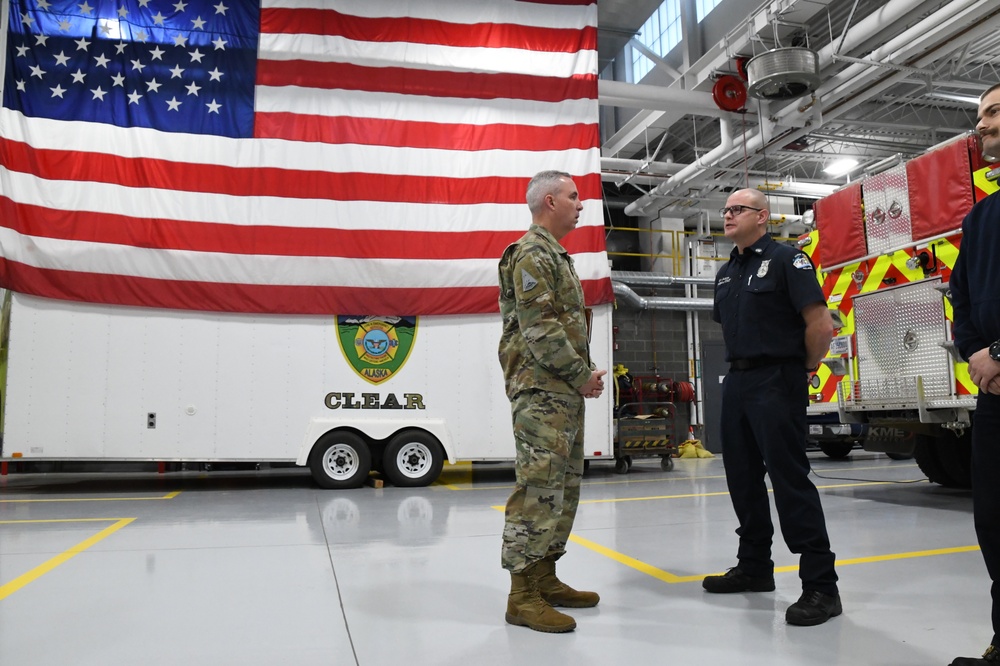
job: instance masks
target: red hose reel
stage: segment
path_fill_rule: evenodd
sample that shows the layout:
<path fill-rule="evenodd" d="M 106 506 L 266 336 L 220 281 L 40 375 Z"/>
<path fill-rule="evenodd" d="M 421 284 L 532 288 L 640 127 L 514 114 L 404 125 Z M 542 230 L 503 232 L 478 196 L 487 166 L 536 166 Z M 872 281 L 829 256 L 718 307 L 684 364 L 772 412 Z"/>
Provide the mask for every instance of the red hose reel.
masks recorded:
<path fill-rule="evenodd" d="M 721 110 L 733 112 L 739 111 L 744 108 L 747 98 L 747 90 L 743 81 L 738 77 L 731 75 L 722 75 L 716 80 L 712 90 L 713 99 L 716 104 Z"/>

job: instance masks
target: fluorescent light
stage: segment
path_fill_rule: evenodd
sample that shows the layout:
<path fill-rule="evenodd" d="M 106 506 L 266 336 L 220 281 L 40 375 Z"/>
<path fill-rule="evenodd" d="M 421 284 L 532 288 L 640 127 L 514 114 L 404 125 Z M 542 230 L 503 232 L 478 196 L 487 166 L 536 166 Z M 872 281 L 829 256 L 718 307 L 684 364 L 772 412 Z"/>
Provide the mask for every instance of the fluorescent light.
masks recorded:
<path fill-rule="evenodd" d="M 942 93 L 928 93 L 926 96 L 952 101 L 958 102 L 977 107 L 979 106 L 980 101 L 978 97 L 958 94 Z"/>
<path fill-rule="evenodd" d="M 844 158 L 831 163 L 824 168 L 824 172 L 835 177 L 845 175 L 859 165 L 857 160 L 849 158 Z"/>

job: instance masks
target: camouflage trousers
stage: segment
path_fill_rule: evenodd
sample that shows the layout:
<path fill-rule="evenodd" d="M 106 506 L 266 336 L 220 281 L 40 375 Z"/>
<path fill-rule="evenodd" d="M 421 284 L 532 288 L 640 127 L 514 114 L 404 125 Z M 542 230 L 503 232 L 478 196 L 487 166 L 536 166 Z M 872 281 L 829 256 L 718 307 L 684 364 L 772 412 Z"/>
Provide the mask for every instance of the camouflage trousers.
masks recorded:
<path fill-rule="evenodd" d="M 516 486 L 506 505 L 501 557 L 503 569 L 518 573 L 547 556 L 558 558 L 563 554 L 573 525 L 579 502 L 583 464 L 584 400 L 583 396 L 531 390 L 519 393 L 512 401 L 512 416 L 516 447 Z"/>

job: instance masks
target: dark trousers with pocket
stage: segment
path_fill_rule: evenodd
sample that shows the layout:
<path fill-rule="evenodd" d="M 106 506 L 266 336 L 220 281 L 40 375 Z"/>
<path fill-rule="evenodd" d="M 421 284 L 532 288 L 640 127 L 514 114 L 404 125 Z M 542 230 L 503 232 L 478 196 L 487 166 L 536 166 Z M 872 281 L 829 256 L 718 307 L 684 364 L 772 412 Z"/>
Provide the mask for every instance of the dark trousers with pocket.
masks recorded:
<path fill-rule="evenodd" d="M 1000 647 L 1000 580 L 1000 483 L 997 478 L 1000 471 L 1000 402 L 1000 396 L 980 393 L 974 417 L 975 422 L 972 434 L 972 473 L 975 528 L 984 560 L 992 582 L 992 626 L 994 633 L 991 644 Z"/>
<path fill-rule="evenodd" d="M 807 374 L 801 364 L 786 363 L 745 370 L 731 371 L 723 381 L 721 437 L 723 458 L 730 495 L 739 523 L 738 561 L 741 569 L 751 576 L 770 576 L 773 572 L 771 549 L 774 534 L 765 475 L 770 476 L 781 531 L 788 548 L 800 556 L 800 576 L 804 590 L 815 590 L 828 594 L 837 594 L 837 576 L 819 494 L 809 477 L 810 465 L 805 451 L 806 441 Z"/>

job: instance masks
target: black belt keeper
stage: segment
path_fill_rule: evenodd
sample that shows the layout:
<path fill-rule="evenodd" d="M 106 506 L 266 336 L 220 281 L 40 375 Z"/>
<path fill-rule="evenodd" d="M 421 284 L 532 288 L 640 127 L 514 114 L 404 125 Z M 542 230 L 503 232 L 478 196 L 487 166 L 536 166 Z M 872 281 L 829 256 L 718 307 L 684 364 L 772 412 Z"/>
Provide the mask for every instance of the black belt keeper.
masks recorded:
<path fill-rule="evenodd" d="M 805 360 L 795 357 L 759 357 L 747 359 L 735 359 L 730 362 L 730 371 L 736 371 L 749 370 L 768 366 L 788 364 L 797 364 L 804 367 Z"/>

